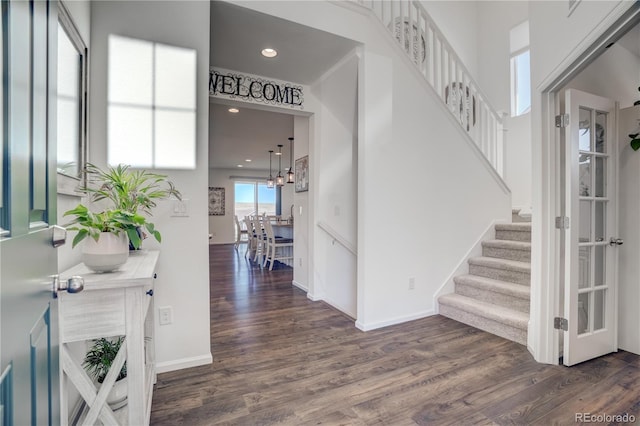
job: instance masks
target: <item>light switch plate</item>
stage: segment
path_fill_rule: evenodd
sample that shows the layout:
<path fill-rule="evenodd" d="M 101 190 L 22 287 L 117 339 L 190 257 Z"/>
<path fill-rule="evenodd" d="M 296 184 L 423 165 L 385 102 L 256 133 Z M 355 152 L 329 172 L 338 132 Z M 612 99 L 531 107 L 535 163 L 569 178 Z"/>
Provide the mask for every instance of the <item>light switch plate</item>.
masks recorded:
<path fill-rule="evenodd" d="M 172 210 L 171 217 L 189 217 L 189 200 L 184 198 L 181 200 L 173 200 Z"/>

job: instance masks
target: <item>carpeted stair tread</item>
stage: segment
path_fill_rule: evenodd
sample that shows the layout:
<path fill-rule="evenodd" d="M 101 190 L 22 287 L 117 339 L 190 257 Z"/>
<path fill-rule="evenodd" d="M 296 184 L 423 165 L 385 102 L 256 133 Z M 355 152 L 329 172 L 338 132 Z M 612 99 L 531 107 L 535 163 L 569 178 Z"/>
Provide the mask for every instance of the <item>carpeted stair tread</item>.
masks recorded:
<path fill-rule="evenodd" d="M 482 257 L 478 257 L 470 258 L 467 262 L 471 265 L 487 267 L 491 268 L 530 274 L 531 270 L 531 264 L 527 262 L 480 256 Z"/>
<path fill-rule="evenodd" d="M 527 232 L 531 232 L 531 222 L 517 222 L 515 223 L 500 223 L 495 225 L 495 231 L 506 231 Z"/>
<path fill-rule="evenodd" d="M 526 241 L 500 240 L 490 240 L 482 242 L 482 255 L 488 257 L 506 259 L 526 262 L 530 262 L 531 256 L 531 243 Z"/>
<path fill-rule="evenodd" d="M 500 248 L 514 250 L 531 251 L 531 243 L 523 241 L 501 240 L 488 240 L 482 242 L 482 246 L 485 247 Z"/>
<path fill-rule="evenodd" d="M 487 291 L 504 294 L 509 296 L 527 300 L 530 300 L 530 288 L 524 285 L 487 278 L 475 275 L 463 275 L 454 277 L 454 283 L 471 286 Z"/>
<path fill-rule="evenodd" d="M 528 327 L 529 315 L 512 309 L 476 300 L 454 293 L 440 296 L 438 300 L 441 305 L 449 306 L 474 315 L 478 316 L 525 331 L 526 333 Z"/>

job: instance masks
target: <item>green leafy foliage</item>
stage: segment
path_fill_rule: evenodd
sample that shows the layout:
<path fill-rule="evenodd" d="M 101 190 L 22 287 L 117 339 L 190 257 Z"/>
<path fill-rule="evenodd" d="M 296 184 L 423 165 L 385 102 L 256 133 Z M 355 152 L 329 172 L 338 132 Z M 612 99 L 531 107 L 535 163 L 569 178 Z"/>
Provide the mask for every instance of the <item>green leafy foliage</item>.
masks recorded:
<path fill-rule="evenodd" d="M 92 346 L 87 353 L 83 362 L 83 366 L 88 373 L 100 383 L 102 383 L 109 371 L 124 340 L 124 336 L 112 339 L 108 338 L 100 338 L 94 341 Z M 116 380 L 121 380 L 127 376 L 126 360 Z"/>
<path fill-rule="evenodd" d="M 137 229 L 144 227 L 157 241 L 161 243 L 161 234 L 148 219 L 152 214 L 152 209 L 157 206 L 157 201 L 172 196 L 181 200 L 181 195 L 171 181 L 167 180 L 167 176 L 149 172 L 145 170 L 131 170 L 129 165 L 119 165 L 115 167 L 110 167 L 105 171 L 92 164 L 87 164 L 85 171 L 87 184 L 80 191 L 88 196 L 89 202 L 100 202 L 106 199 L 112 207 L 95 214 L 82 204 L 71 210 L 65 212 L 64 216 L 72 215 L 76 216 L 67 229 L 78 231 L 73 241 L 73 248 L 88 236 L 98 241 L 101 232 L 111 232 L 117 234 L 125 232 L 134 248 L 138 249 L 143 241 Z"/>

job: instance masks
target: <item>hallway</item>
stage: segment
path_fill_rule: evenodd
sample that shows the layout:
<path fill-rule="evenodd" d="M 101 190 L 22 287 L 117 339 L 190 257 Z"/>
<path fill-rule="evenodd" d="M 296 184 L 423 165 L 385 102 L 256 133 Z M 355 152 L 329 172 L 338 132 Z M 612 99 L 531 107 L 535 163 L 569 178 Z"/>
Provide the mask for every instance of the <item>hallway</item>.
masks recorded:
<path fill-rule="evenodd" d="M 364 333 L 355 328 L 352 320 L 322 302 L 310 302 L 303 291 L 291 286 L 292 270 L 282 266 L 266 272 L 244 258 L 242 245 L 238 254 L 231 245 L 211 245 L 210 249 L 211 321 L 211 346 L 213 364 L 159 375 L 154 391 L 151 421 L 153 425 L 270 424 L 387 424 L 574 424 L 576 413 L 640 416 L 640 357 L 626 352 L 620 352 L 570 368 L 537 364 L 523 346 L 440 316 L 436 316 Z"/>

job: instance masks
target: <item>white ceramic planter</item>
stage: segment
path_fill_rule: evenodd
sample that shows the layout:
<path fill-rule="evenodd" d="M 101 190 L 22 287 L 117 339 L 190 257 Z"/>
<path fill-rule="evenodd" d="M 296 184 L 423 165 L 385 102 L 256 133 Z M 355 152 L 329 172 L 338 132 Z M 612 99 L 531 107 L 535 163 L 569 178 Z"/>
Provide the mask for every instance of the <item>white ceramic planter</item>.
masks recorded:
<path fill-rule="evenodd" d="M 116 410 L 121 408 L 128 404 L 127 398 L 128 386 L 127 377 L 115 382 L 107 397 L 107 402 L 112 410 Z"/>
<path fill-rule="evenodd" d="M 85 238 L 84 242 L 82 255 L 83 261 L 87 267 L 97 272 L 107 272 L 115 270 L 126 262 L 129 254 L 129 239 L 124 231 L 118 235 L 108 232 L 102 232 L 97 242 L 91 237 Z"/>

